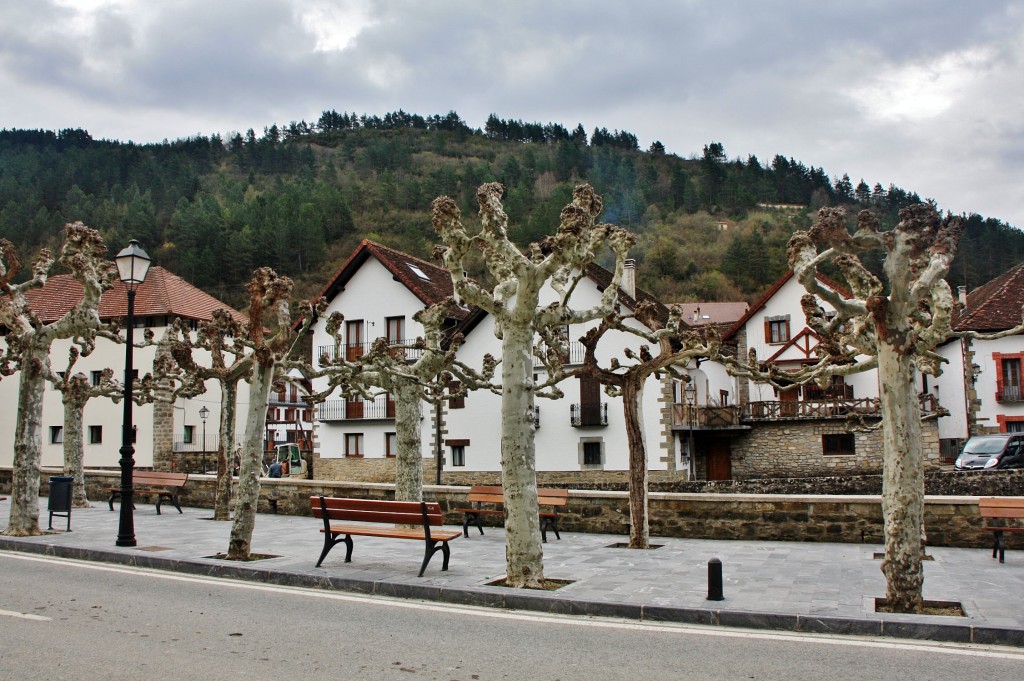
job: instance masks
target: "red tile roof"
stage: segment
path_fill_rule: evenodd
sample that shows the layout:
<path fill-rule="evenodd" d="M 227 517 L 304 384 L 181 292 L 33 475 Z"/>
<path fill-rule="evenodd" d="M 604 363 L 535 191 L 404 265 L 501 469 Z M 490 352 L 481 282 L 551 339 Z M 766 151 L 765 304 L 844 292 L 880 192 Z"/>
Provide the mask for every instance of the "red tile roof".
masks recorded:
<path fill-rule="evenodd" d="M 440 302 L 446 297 L 454 295 L 454 290 L 449 272 L 443 268 L 428 262 L 369 240 L 363 240 L 354 252 L 329 281 L 322 291 L 320 296 L 330 300 L 341 291 L 354 274 L 370 256 L 374 257 L 427 306 Z"/>
<path fill-rule="evenodd" d="M 1012 328 L 1020 323 L 1022 315 L 1021 310 L 1024 303 L 1024 262 L 968 294 L 966 306 L 954 324 L 954 330 L 965 331 L 993 332 Z"/>
<path fill-rule="evenodd" d="M 216 309 L 224 308 L 230 310 L 235 319 L 242 323 L 247 321 L 246 315 L 231 308 L 222 302 L 161 267 L 153 266 L 149 271 L 145 281 L 137 290 L 135 302 L 135 315 L 140 316 L 160 316 L 179 317 L 192 320 L 209 320 Z M 83 286 L 70 275 L 57 275 L 49 278 L 43 287 L 29 290 L 25 293 L 29 304 L 43 322 L 55 321 L 81 301 L 83 294 Z M 127 294 L 125 285 L 119 280 L 115 280 L 113 287 L 102 295 L 99 308 L 101 319 L 124 318 L 127 314 Z"/>
<path fill-rule="evenodd" d="M 684 311 L 684 320 L 692 326 L 698 326 L 710 324 L 724 325 L 729 328 L 746 313 L 749 307 L 748 303 L 742 301 L 738 302 L 713 302 L 681 303 L 675 304 Z"/>

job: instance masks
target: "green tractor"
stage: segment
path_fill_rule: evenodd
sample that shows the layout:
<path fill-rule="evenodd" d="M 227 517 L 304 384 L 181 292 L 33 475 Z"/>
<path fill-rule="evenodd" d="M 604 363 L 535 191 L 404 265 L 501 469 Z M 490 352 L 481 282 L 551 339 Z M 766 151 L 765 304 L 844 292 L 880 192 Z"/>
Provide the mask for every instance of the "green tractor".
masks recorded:
<path fill-rule="evenodd" d="M 294 443 L 285 443 L 287 444 L 276 445 L 273 451 L 275 456 L 272 461 L 280 464 L 282 468 L 282 477 L 300 477 L 305 478 L 307 475 L 307 463 L 303 457 L 298 444 Z"/>

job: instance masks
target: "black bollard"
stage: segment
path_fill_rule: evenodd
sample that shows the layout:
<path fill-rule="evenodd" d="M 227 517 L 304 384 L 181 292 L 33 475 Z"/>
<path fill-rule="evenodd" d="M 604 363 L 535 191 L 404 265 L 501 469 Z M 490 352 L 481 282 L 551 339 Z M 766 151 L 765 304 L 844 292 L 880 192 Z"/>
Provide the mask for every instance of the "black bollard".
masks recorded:
<path fill-rule="evenodd" d="M 711 558 L 708 563 L 708 593 L 707 600 L 718 601 L 724 600 L 723 590 L 722 563 L 718 558 Z"/>

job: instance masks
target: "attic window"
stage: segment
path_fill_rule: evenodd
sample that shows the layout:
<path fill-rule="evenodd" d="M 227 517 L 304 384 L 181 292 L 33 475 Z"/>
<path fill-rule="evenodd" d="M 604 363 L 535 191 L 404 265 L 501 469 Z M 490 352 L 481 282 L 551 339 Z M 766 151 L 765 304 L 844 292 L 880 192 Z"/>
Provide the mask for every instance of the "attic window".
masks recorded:
<path fill-rule="evenodd" d="M 421 279 L 425 281 L 430 281 L 429 277 L 417 266 L 413 264 L 408 264 L 409 269 Z"/>

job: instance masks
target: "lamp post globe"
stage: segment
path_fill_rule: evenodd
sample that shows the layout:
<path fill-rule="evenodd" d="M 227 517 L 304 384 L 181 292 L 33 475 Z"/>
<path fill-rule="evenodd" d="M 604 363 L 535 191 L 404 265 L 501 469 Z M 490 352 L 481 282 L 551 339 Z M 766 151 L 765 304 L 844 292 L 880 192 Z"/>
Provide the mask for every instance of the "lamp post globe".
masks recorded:
<path fill-rule="evenodd" d="M 125 336 L 126 351 L 123 402 L 122 445 L 120 451 L 121 485 L 120 490 L 121 502 L 119 520 L 119 527 L 116 545 L 128 547 L 136 546 L 134 527 L 133 508 L 134 430 L 132 420 L 133 413 L 132 409 L 134 368 L 133 367 L 133 331 L 135 323 L 134 314 L 135 295 L 138 288 L 144 282 L 150 266 L 151 260 L 137 240 L 131 240 L 126 248 L 119 252 L 115 259 L 120 279 L 125 285 L 127 292 L 127 316 Z"/>

